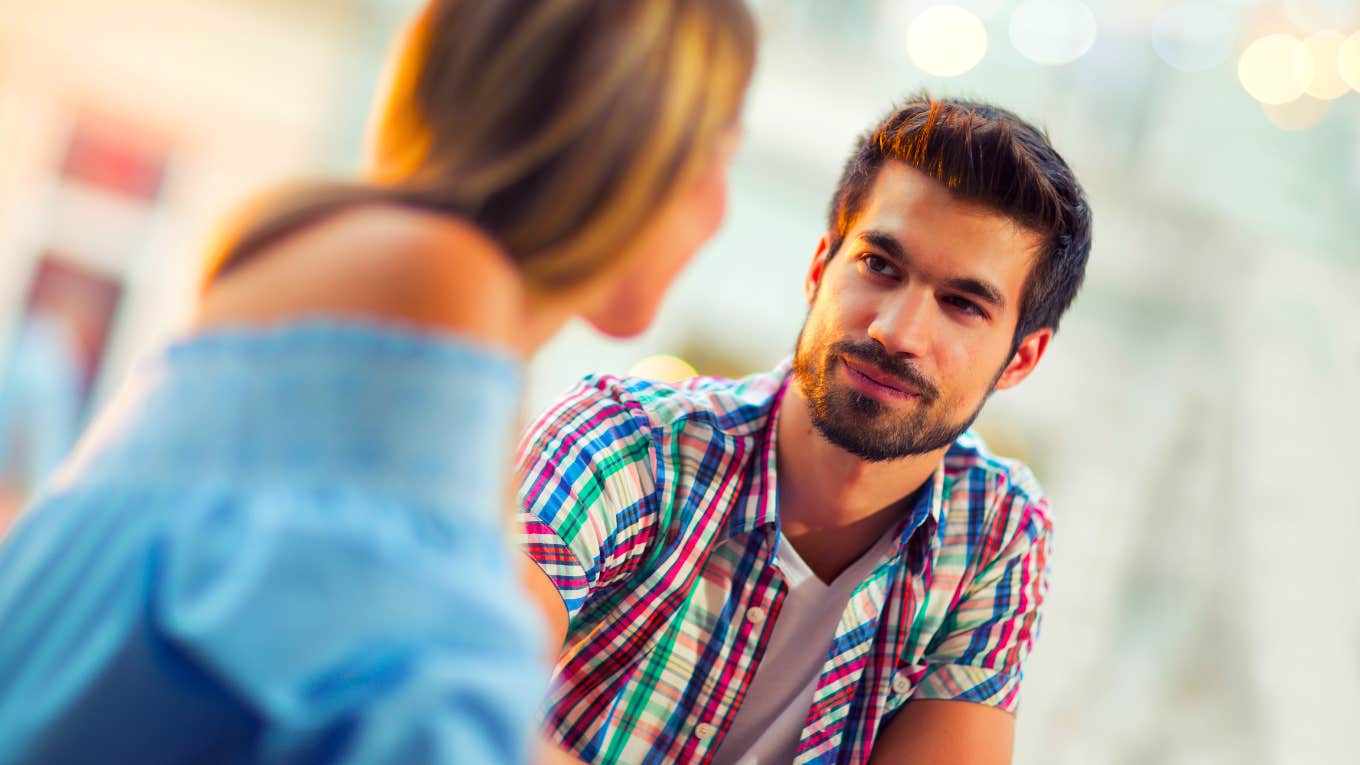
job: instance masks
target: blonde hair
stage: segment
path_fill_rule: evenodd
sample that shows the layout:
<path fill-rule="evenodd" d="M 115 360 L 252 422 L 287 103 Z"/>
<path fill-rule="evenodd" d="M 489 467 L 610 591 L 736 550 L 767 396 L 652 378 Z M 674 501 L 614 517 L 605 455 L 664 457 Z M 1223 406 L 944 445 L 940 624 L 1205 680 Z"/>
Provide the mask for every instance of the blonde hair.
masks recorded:
<path fill-rule="evenodd" d="M 390 202 L 439 211 L 468 220 L 499 242 L 532 285 L 550 289 L 570 287 L 602 271 L 682 180 L 709 156 L 735 122 L 754 61 L 754 26 L 741 0 L 431 0 L 403 38 L 376 124 L 372 177 L 358 184 L 324 184 L 288 192 L 268 201 L 225 244 L 209 264 L 208 283 L 263 248 L 327 214 L 361 202 Z"/>

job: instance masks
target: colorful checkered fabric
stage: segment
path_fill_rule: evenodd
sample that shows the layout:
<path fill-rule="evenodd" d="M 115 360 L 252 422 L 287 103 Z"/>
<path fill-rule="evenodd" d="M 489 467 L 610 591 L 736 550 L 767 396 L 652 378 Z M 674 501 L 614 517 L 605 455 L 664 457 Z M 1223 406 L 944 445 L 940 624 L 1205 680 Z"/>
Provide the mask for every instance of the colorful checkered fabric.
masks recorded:
<path fill-rule="evenodd" d="M 571 615 L 568 636 L 546 704 L 546 731 L 563 746 L 591 763 L 708 763 L 715 754 L 755 673 L 787 589 L 775 560 L 777 527 L 775 425 L 789 366 L 787 361 L 773 372 L 738 380 L 698 378 L 677 387 L 628 378 L 589 377 L 548 410 L 531 428 L 521 448 L 522 546 L 557 586 Z M 801 737 L 795 763 L 864 763 L 879 729 L 910 699 L 960 699 L 1014 711 L 1024 661 L 1035 639 L 1046 589 L 1052 530 L 1047 501 L 1027 467 L 992 455 L 975 435 L 967 433 L 949 450 L 910 514 L 900 521 L 892 551 L 855 590 L 836 630 Z"/>

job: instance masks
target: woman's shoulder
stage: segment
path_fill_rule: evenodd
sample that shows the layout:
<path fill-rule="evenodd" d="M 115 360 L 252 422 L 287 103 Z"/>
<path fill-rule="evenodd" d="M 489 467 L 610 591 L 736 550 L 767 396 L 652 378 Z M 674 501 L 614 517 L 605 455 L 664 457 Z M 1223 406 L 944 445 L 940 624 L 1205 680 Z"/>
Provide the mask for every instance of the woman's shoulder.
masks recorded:
<path fill-rule="evenodd" d="M 475 226 L 452 216 L 391 204 L 366 204 L 340 212 L 314 224 L 259 253 L 250 263 L 213 284 L 205 293 L 197 323 L 204 326 L 278 321 L 301 316 L 330 315 L 369 317 L 451 329 L 474 335 L 498 337 L 513 323 L 522 299 L 523 285 L 515 265 L 498 244 Z"/>

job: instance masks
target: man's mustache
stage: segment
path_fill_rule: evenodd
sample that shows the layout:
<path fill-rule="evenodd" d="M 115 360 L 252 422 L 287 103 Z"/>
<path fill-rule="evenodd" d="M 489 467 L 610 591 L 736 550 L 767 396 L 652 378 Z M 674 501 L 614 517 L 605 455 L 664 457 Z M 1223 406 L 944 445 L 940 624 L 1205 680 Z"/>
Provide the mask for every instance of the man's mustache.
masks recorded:
<path fill-rule="evenodd" d="M 907 386 L 919 392 L 925 400 L 934 400 L 940 396 L 938 387 L 908 360 L 891 355 L 878 343 L 871 340 L 863 342 L 840 341 L 833 344 L 831 350 L 833 354 L 849 356 L 860 362 L 873 366 L 885 376 L 902 382 Z"/>

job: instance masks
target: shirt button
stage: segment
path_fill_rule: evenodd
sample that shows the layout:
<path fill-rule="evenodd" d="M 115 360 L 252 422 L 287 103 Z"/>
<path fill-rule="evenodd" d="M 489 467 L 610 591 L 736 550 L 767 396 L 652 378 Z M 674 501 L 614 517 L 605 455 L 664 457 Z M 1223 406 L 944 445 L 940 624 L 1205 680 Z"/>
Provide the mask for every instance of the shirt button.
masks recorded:
<path fill-rule="evenodd" d="M 758 625 L 764 622 L 767 615 L 765 609 L 758 607 L 752 607 L 747 609 L 745 616 L 746 620 L 753 624 Z"/>
<path fill-rule="evenodd" d="M 700 723 L 695 730 L 695 734 L 698 739 L 707 741 L 717 734 L 717 727 L 707 723 Z"/>
<path fill-rule="evenodd" d="M 906 694 L 912 687 L 912 683 L 905 673 L 901 672 L 897 672 L 893 677 L 892 682 L 892 687 L 895 693 L 900 694 Z"/>

